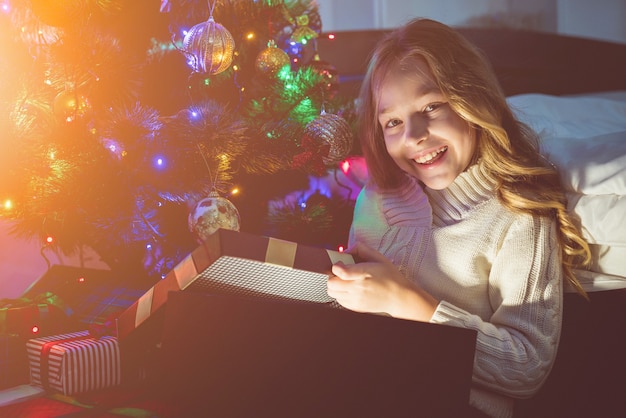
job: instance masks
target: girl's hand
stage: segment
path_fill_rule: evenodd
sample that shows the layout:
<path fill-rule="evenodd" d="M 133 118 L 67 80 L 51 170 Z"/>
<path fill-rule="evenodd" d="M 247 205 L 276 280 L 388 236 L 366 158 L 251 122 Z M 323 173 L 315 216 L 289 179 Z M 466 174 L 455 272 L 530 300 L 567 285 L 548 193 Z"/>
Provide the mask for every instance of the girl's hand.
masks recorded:
<path fill-rule="evenodd" d="M 347 265 L 341 262 L 336 263 L 332 268 L 332 273 L 336 276 L 331 276 L 328 281 L 328 294 L 344 307 L 359 312 L 386 313 L 394 317 L 423 321 L 429 321 L 439 303 L 433 297 L 404 277 L 401 273 L 383 254 L 364 244 L 358 244 L 347 252 L 364 261 L 353 265 Z"/>

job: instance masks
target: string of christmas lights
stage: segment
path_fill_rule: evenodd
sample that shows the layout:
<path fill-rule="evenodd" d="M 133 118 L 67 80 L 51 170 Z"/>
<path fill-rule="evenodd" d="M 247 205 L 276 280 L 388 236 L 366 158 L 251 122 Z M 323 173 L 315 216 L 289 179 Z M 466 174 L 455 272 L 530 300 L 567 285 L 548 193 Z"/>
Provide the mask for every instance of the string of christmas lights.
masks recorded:
<path fill-rule="evenodd" d="M 311 232 L 338 228 L 332 218 L 351 216 L 350 203 L 335 204 L 329 199 L 306 206 L 285 204 L 280 212 L 268 210 L 268 202 L 307 185 L 311 176 L 322 177 L 339 166 L 350 153 L 353 145 L 351 130 L 352 102 L 337 96 L 338 76 L 331 64 L 321 60 L 316 50 L 316 40 L 321 34 L 321 21 L 314 0 L 215 0 L 204 2 L 185 0 L 137 0 L 129 3 L 119 0 L 1 0 L 0 5 L 0 115 L 1 217 L 15 222 L 15 235 L 33 237 L 68 253 L 85 244 L 93 247 L 108 265 L 157 276 L 165 274 L 197 244 L 199 203 L 213 197 L 209 221 L 233 226 L 234 211 L 223 210 L 225 201 L 238 210 L 237 228 L 330 247 L 342 244 Z"/>

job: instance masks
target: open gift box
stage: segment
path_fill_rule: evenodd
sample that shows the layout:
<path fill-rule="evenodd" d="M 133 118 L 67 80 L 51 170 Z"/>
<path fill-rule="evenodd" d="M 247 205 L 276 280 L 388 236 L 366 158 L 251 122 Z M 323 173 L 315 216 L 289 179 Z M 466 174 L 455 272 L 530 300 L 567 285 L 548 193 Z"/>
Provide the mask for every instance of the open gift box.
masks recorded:
<path fill-rule="evenodd" d="M 297 244 L 293 242 L 241 232 L 221 229 L 210 236 L 161 280 L 140 297 L 134 304 L 120 315 L 117 320 L 117 336 L 121 341 L 156 314 L 166 304 L 168 292 L 181 290 L 302 301 L 325 304 L 337 304 L 327 295 L 326 282 L 333 264 L 339 260 L 347 264 L 354 264 L 353 256 L 341 252 Z"/>

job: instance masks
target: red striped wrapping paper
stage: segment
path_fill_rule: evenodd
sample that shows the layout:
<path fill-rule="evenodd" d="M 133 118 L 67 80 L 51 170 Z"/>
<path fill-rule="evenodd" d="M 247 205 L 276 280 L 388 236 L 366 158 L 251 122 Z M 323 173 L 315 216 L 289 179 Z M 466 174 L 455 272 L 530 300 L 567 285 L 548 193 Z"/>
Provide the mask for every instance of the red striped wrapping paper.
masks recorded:
<path fill-rule="evenodd" d="M 339 260 L 347 264 L 354 263 L 353 257 L 346 253 L 303 245 L 288 241 L 241 232 L 220 229 L 209 237 L 161 280 L 118 317 L 117 322 L 117 336 L 121 341 L 151 317 L 154 313 L 165 305 L 168 292 L 186 290 L 297 300 L 320 303 L 334 303 L 326 291 L 326 282 L 333 264 Z"/>
<path fill-rule="evenodd" d="M 30 368 L 30 376 L 31 384 L 50 390 L 69 395 L 116 386 L 121 383 L 121 366 L 119 345 L 116 337 L 108 336 L 97 339 L 90 336 L 88 331 L 77 332 L 28 340 L 26 345 Z"/>

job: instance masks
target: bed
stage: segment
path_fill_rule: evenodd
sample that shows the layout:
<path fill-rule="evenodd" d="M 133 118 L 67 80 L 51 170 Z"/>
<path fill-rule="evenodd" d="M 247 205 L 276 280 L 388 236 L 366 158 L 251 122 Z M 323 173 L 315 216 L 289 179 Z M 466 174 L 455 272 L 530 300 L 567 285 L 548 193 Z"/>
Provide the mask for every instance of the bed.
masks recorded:
<path fill-rule="evenodd" d="M 505 29 L 458 28 L 460 32 L 479 47 L 490 60 L 511 106 L 517 116 L 540 134 L 542 152 L 560 171 L 568 194 L 569 210 L 580 218 L 584 234 L 593 251 L 593 264 L 586 270 L 577 270 L 576 274 L 589 296 L 588 301 L 566 288 L 562 337 L 556 362 L 548 380 L 537 396 L 519 403 L 516 417 L 566 417 L 623 416 L 626 409 L 623 399 L 626 389 L 626 229 L 626 45 L 552 34 Z M 340 93 L 350 97 L 356 97 L 366 66 L 370 50 L 387 31 L 334 32 L 333 37 L 324 36 L 317 41 L 320 58 L 334 64 L 339 75 Z M 344 179 L 359 188 L 366 180 L 366 176 Z"/>

